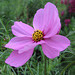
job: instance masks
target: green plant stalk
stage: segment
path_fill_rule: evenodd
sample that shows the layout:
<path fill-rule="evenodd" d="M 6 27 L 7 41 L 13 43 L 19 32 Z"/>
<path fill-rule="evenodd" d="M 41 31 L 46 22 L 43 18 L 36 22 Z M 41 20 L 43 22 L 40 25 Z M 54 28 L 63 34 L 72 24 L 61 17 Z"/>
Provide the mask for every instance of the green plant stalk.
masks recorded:
<path fill-rule="evenodd" d="M 46 63 L 46 59 L 47 60 L 45 55 L 45 60 L 44 71 L 44 75 L 47 75 Z"/>
<path fill-rule="evenodd" d="M 63 75 L 64 71 L 68 68 L 73 64 L 75 64 L 75 61 L 74 61 L 70 63 L 61 71 L 60 75 Z"/>
<path fill-rule="evenodd" d="M 2 19 L 0 19 L 0 21 L 3 27 L 4 28 L 7 35 L 10 41 L 10 37 L 6 28 L 3 23 Z"/>
<path fill-rule="evenodd" d="M 26 64 L 28 68 L 31 73 L 31 75 L 34 75 L 30 68 L 28 64 L 26 62 Z"/>

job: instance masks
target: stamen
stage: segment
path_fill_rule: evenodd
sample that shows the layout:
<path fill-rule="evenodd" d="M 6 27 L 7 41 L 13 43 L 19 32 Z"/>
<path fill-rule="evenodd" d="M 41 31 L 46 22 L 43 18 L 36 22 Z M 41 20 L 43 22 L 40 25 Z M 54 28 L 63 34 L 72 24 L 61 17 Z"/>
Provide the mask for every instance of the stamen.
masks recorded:
<path fill-rule="evenodd" d="M 34 33 L 32 35 L 33 40 L 36 42 L 41 41 L 39 40 L 43 40 L 43 32 L 41 30 L 38 30 L 34 31 Z"/>

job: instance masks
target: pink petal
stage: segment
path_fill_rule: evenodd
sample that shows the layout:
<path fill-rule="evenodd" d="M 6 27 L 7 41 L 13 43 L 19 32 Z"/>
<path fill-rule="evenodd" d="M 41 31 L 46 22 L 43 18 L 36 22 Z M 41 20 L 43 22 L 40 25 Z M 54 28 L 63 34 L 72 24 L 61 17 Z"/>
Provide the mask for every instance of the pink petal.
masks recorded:
<path fill-rule="evenodd" d="M 32 38 L 30 37 L 15 37 L 11 39 L 5 46 L 5 47 L 17 50 L 22 48 L 26 46 L 25 45 L 30 43 L 31 41 L 32 43 Z"/>
<path fill-rule="evenodd" d="M 18 22 L 17 21 L 13 23 L 15 24 L 12 26 L 12 32 L 14 35 L 19 37 L 27 35 L 29 36 L 33 36 L 32 35 L 34 31 L 34 29 L 30 26 L 26 24 L 21 22 L 22 21 Z"/>
<path fill-rule="evenodd" d="M 62 51 L 66 49 L 70 44 L 70 40 L 67 38 L 63 36 L 59 35 L 56 35 L 50 38 L 45 39 L 46 44 L 53 48 L 58 49 L 56 50 Z"/>
<path fill-rule="evenodd" d="M 52 36 L 56 34 L 60 31 L 61 26 L 60 21 L 60 19 L 58 15 L 58 11 L 55 5 L 49 2 L 45 5 L 45 8 L 43 9 L 39 9 L 36 13 L 34 17 L 33 22 L 34 29 L 38 29 L 44 32 L 45 38 L 51 37 Z"/>
<path fill-rule="evenodd" d="M 45 5 L 44 12 L 44 22 L 43 20 L 44 24 L 44 33 L 46 38 L 49 37 L 50 37 L 58 33 L 61 27 L 60 19 L 58 13 L 58 11 L 55 5 L 49 2 Z"/>
<path fill-rule="evenodd" d="M 33 25 L 35 30 L 38 29 L 42 31 L 43 29 L 43 22 L 44 14 L 44 10 L 43 9 L 39 9 L 36 13 L 33 20 Z"/>
<path fill-rule="evenodd" d="M 45 55 L 49 58 L 51 58 L 51 59 L 56 57 L 60 55 L 58 54 L 61 53 L 57 50 L 51 47 L 46 44 L 42 44 L 42 48 Z"/>
<path fill-rule="evenodd" d="M 9 64 L 10 66 L 19 67 L 23 65 L 29 60 L 33 53 L 33 49 L 30 50 L 20 54 L 17 53 L 19 52 L 14 50 L 6 60 L 5 63 Z"/>
<path fill-rule="evenodd" d="M 19 49 L 18 53 L 22 53 L 31 49 L 34 49 L 37 45 L 45 43 L 42 39 L 41 41 L 37 42 L 38 43 L 34 42 L 35 43 L 31 42 L 24 46 L 24 48 L 20 49 Z"/>

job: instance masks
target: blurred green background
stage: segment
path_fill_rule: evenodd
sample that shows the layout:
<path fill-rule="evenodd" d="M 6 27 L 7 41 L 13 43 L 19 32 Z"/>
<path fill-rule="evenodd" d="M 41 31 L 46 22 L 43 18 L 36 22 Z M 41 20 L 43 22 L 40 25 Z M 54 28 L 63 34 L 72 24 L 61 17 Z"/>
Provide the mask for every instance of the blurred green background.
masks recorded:
<path fill-rule="evenodd" d="M 33 18 L 37 10 L 41 8 L 44 8 L 44 5 L 48 2 L 50 2 L 56 5 L 58 9 L 60 18 L 61 18 L 61 23 L 62 27 L 60 33 L 60 34 L 65 36 L 70 39 L 71 43 L 71 45 L 64 51 L 60 53 L 60 56 L 53 59 L 51 59 L 47 58 L 46 64 L 47 63 L 46 67 L 47 71 L 47 75 L 75 75 L 75 45 L 74 47 L 75 43 L 75 14 L 73 13 L 69 13 L 68 10 L 69 3 L 68 5 L 62 4 L 61 5 L 61 0 L 0 0 L 0 75 L 32 75 L 31 71 L 32 73 L 33 71 L 33 75 L 44 75 L 44 65 L 45 57 L 42 51 L 42 48 L 39 46 L 36 47 L 34 51 L 34 53 L 30 60 L 24 65 L 22 67 L 16 68 L 10 66 L 5 63 L 5 59 L 9 56 L 12 51 L 11 49 L 8 49 L 3 46 L 7 43 L 8 43 L 9 40 L 14 37 L 14 36 L 11 31 L 11 27 L 14 23 L 14 21 L 21 21 L 28 24 L 32 26 Z M 66 19 L 70 19 L 70 22 L 67 26 L 64 20 Z M 62 17 L 61 12 L 64 11 L 64 15 Z"/>

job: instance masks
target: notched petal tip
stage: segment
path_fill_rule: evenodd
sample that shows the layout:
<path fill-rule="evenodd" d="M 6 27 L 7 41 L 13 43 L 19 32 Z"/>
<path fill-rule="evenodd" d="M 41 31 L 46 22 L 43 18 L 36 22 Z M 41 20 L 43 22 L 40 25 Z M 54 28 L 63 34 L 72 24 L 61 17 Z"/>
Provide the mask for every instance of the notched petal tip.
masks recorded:
<path fill-rule="evenodd" d="M 45 7 L 48 6 L 46 7 L 50 6 L 55 7 L 57 9 L 55 5 L 53 3 L 49 2 L 47 3 L 46 3 Z"/>
<path fill-rule="evenodd" d="M 41 12 L 39 11 L 43 11 L 43 8 L 41 8 L 37 10 L 36 13 Z"/>
<path fill-rule="evenodd" d="M 15 21 L 14 24 L 17 23 L 23 22 L 21 21 Z"/>
<path fill-rule="evenodd" d="M 8 42 L 4 47 L 9 48 Z"/>

